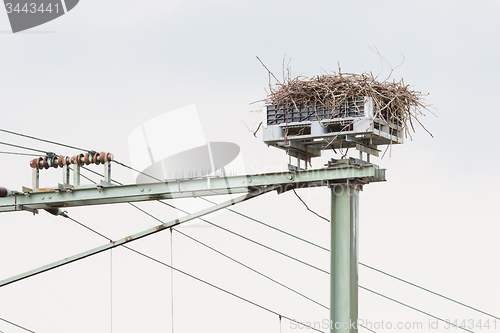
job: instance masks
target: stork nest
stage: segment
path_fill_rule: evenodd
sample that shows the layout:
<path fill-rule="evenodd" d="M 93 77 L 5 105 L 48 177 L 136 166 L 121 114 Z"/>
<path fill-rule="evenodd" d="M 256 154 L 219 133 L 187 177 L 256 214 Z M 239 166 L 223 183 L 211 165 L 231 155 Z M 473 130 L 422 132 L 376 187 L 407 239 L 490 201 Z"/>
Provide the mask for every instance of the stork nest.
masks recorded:
<path fill-rule="evenodd" d="M 296 109 L 298 105 L 320 106 L 333 109 L 343 108 L 356 99 L 367 97 L 373 98 L 374 104 L 374 117 L 381 119 L 388 123 L 398 124 L 404 128 L 406 134 L 411 137 L 411 132 L 415 132 L 414 123 L 418 124 L 432 136 L 418 118 L 424 116 L 426 111 L 433 114 L 423 102 L 424 94 L 418 91 L 411 90 L 409 85 L 405 84 L 403 80 L 390 82 L 386 81 L 380 82 L 370 74 L 333 73 L 335 74 L 320 75 L 312 78 L 301 76 L 286 79 L 284 83 L 277 83 L 275 87 L 270 87 L 270 92 L 264 102 L 269 105 L 293 105 Z"/>

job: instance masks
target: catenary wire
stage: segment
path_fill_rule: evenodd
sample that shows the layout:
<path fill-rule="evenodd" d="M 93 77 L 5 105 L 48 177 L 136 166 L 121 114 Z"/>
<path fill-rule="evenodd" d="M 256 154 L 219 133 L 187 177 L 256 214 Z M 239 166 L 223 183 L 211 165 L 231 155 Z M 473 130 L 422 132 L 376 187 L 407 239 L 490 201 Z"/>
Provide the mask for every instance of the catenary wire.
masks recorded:
<path fill-rule="evenodd" d="M 223 230 L 261 246 L 281 255 L 298 262 L 325 273 L 329 274 L 329 272 L 318 267 L 310 264 L 294 257 L 272 248 L 242 235 L 223 227 L 202 218 L 198 218 L 198 219 L 207 223 L 215 227 Z M 157 201 L 172 208 L 180 211 L 186 214 L 190 214 L 188 212 L 181 209 L 175 206 L 160 200 Z M 98 172 L 92 171 L 94 173 L 101 176 Z M 130 203 L 129 204 L 137 208 L 137 206 Z M 86 170 L 91 170 L 84 167 L 82 167 Z M 112 180 L 118 184 L 122 184 L 120 183 Z M 147 213 L 146 214 L 151 216 L 151 214 Z M 154 217 L 156 220 L 161 221 Z"/>
<path fill-rule="evenodd" d="M 22 329 L 29 332 L 35 333 L 37 333 L 33 331 L 22 326 L 7 320 L 2 318 L 0 318 L 0 320 L 5 322 Z"/>
<path fill-rule="evenodd" d="M 92 150 L 88 150 L 69 145 L 53 141 L 40 138 L 28 135 L 23 134 L 16 132 L 3 129 L 0 129 L 1 132 L 9 133 L 10 134 L 28 138 L 56 145 L 68 148 L 84 151 L 86 151 L 90 152 Z"/>
<path fill-rule="evenodd" d="M 431 291 L 427 289 L 391 275 L 379 270 L 378 271 L 392 277 L 402 281 L 410 284 L 423 290 L 427 291 L 444 298 L 466 307 L 498 319 L 498 317 L 492 315 L 478 309 L 469 306 L 437 293 Z M 77 150 L 90 151 L 73 146 L 60 143 L 35 137 L 11 131 L 0 129 L 0 131 L 7 133 L 24 137 L 45 142 Z M 0 144 L 9 145 L 9 146 L 41 152 L 45 154 L 49 152 L 44 151 L 15 145 L 2 142 Z M 144 173 L 117 161 L 114 161 L 118 164 L 140 173 L 157 180 L 164 181 L 157 178 Z M 302 262 L 321 271 L 329 273 L 325 271 L 309 264 Z M 200 219 L 215 226 L 220 227 L 214 224 L 203 219 Z M 236 234 L 236 233 L 221 227 L 222 228 L 231 233 Z M 363 266 L 368 267 L 368 265 L 362 264 Z M 378 295 L 389 298 L 381 294 Z M 371 291 L 371 290 L 361 287 L 362 288 Z M 272 249 L 266 246 L 264 246 L 267 248 Z M 247 240 L 254 241 L 249 239 Z M 395 300 L 394 301 L 401 303 Z"/>
<path fill-rule="evenodd" d="M 139 173 L 156 180 L 162 182 L 164 182 L 164 180 L 162 180 L 156 177 L 150 175 L 146 173 L 140 171 L 125 164 L 116 160 L 111 161 L 115 163 L 116 163 L 124 167 Z"/>
<path fill-rule="evenodd" d="M 376 333 L 377 333 L 377 332 L 365 326 L 358 323 L 358 326 L 363 328 L 371 332 Z"/>
<path fill-rule="evenodd" d="M 476 308 L 472 307 L 460 302 L 454 300 L 443 295 L 437 293 L 404 280 L 391 275 L 379 270 L 378 271 L 399 280 L 410 284 L 421 289 L 454 302 L 494 318 L 499 319 L 499 318 Z M 88 150 L 65 144 L 49 140 L 39 138 L 23 134 L 16 132 L 0 129 L 0 131 L 7 133 L 24 137 L 32 139 L 65 147 L 73 149 L 87 151 L 91 151 Z M 140 173 L 151 178 L 160 181 L 164 181 L 135 169 L 123 163 L 117 161 L 113 161 L 118 164 L 135 171 Z M 0 142 L 2 144 L 23 149 L 27 149 L 33 151 L 41 152 L 45 154 L 49 152 L 40 150 L 11 144 L 3 142 Z M 367 265 L 362 264 L 363 266 L 368 267 Z M 216 227 L 218 225 L 212 224 Z"/>
<path fill-rule="evenodd" d="M 277 284 L 310 301 L 326 309 L 330 308 L 313 299 L 289 287 L 270 277 L 247 265 L 218 250 L 181 231 L 177 229 L 173 228 L 171 229 L 207 248 L 242 266 Z"/>
<path fill-rule="evenodd" d="M 229 291 L 215 285 L 195 276 L 181 270 L 152 257 L 142 252 L 125 245 L 120 245 L 123 247 L 138 254 L 156 262 L 178 272 L 208 285 L 226 293 L 260 308 L 269 312 L 287 319 L 301 325 L 308 326 L 305 324 L 295 320 L 287 316 L 281 314 L 265 307 L 261 305 Z M 71 220 L 83 226 L 104 238 L 109 239 L 109 238 L 92 229 L 77 221 L 71 218 Z M 324 332 L 314 328 L 315 327 L 307 326 L 312 329 L 319 332 Z"/>
<path fill-rule="evenodd" d="M 386 275 L 390 277 L 398 280 L 435 295 L 478 312 L 496 319 L 500 320 L 500 318 L 491 314 L 453 299 L 438 293 L 426 288 L 420 286 L 416 284 L 393 275 L 381 270 L 366 264 L 359 262 L 360 265 L 378 272 Z M 229 208 L 225 208 L 228 210 L 239 215 L 269 227 L 275 230 L 310 244 L 323 250 L 330 252 L 330 250 L 326 248 L 309 241 L 303 239 L 280 229 L 267 224 L 254 218 L 241 213 Z M 214 202 L 202 197 L 202 199 L 213 204 L 215 204 Z"/>
<path fill-rule="evenodd" d="M 377 271 L 398 280 L 409 284 L 420 289 L 441 297 L 471 309 L 492 317 L 496 319 L 500 319 L 500 318 L 473 307 L 469 306 L 465 304 L 445 296 L 405 280 L 360 262 L 358 263 L 363 266 Z M 278 228 L 269 225 L 258 220 L 240 213 L 232 209 L 226 208 L 230 211 L 270 227 L 276 230 L 293 237 L 304 241 L 317 247 L 329 252 L 330 250 L 306 240 L 301 239 L 301 238 L 286 232 Z M 239 234 L 217 225 L 211 222 L 201 218 L 199 219 L 221 229 L 248 240 L 258 245 L 260 245 L 270 250 L 283 255 L 289 257 L 289 256 L 283 253 Z M 163 201 L 159 200 L 157 202 L 167 205 L 184 213 L 188 214 L 187 212 Z M 321 271 L 329 274 L 330 273 L 314 266 L 313 267 Z M 208 202 L 215 203 L 205 198 L 201 198 Z M 103 176 L 98 173 L 88 169 L 98 175 Z M 146 212 L 145 213 L 151 216 L 152 215 Z M 295 260 L 299 260 L 292 257 Z M 311 265 L 306 263 L 305 263 L 307 265 Z M 117 182 L 118 184 L 122 183 Z M 136 206 L 130 203 L 131 205 Z"/>
<path fill-rule="evenodd" d="M 277 281 L 258 271 L 227 255 L 222 252 L 217 250 L 198 240 L 191 236 L 190 236 L 175 228 L 170 228 L 171 232 L 175 231 L 206 247 L 219 254 L 237 263 L 258 274 L 293 292 L 329 310 L 330 308 L 312 299 Z M 151 217 L 161 223 L 164 223 L 160 219 L 146 211 L 135 205 L 131 203 L 128 203 L 137 209 Z M 360 324 L 357 325 L 368 330 L 372 332 L 378 333 Z M 93 231 L 103 237 L 108 238 L 95 231 L 92 229 L 85 226 L 87 228 Z M 86 177 L 85 178 L 87 179 L 95 183 L 95 182 Z M 78 222 L 79 224 L 84 225 Z"/>
<path fill-rule="evenodd" d="M 296 239 L 314 246 L 323 250 L 329 251 L 329 249 L 302 238 L 278 228 L 247 215 L 237 211 L 230 208 L 224 208 L 227 210 L 241 216 L 270 228 L 287 235 Z M 206 198 L 202 197 L 199 198 L 203 200 L 213 204 L 217 204 L 216 203 Z"/>
<path fill-rule="evenodd" d="M 31 148 L 23 146 L 13 144 L 5 142 L 0 142 L 0 144 L 8 146 L 22 149 L 27 150 L 33 151 L 35 152 L 39 152 L 45 154 L 46 154 L 49 152 L 33 148 Z"/>
<path fill-rule="evenodd" d="M 368 268 L 383 274 L 400 281 L 408 284 L 412 286 L 433 294 L 455 303 L 476 311 L 496 319 L 500 320 L 500 318 L 476 308 L 473 307 L 460 302 L 438 293 L 420 286 L 408 281 L 388 273 L 376 268 L 363 263 L 359 262 L 360 265 Z"/>
<path fill-rule="evenodd" d="M 200 220 L 220 229 L 237 236 L 251 242 L 261 246 L 267 249 L 293 260 L 310 267 L 322 272 L 329 274 L 329 272 L 318 267 L 303 261 L 294 257 L 272 248 L 240 234 L 228 229 L 202 218 L 197 218 Z M 158 201 L 166 205 L 182 212 L 186 214 L 190 214 L 184 210 L 163 201 L 159 200 Z"/>
<path fill-rule="evenodd" d="M 443 319 L 433 315 L 429 313 L 416 308 L 406 304 L 402 302 L 372 290 L 363 286 L 359 285 L 359 289 L 360 288 L 367 291 L 382 297 L 409 308 L 426 315 L 443 322 L 448 323 L 447 321 Z M 459 326 L 455 326 L 455 327 L 471 333 L 475 333 L 474 332 L 463 327 Z"/>
<path fill-rule="evenodd" d="M 24 153 L 14 152 L 0 151 L 0 154 L 16 155 L 27 156 L 31 156 L 35 157 L 44 156 L 39 154 L 34 154 Z"/>
<path fill-rule="evenodd" d="M 264 310 L 268 312 L 287 319 L 310 329 L 320 332 L 324 332 L 313 327 L 293 319 L 290 317 L 281 314 L 275 311 L 265 307 L 259 304 L 249 300 L 215 285 L 199 278 L 195 276 L 181 270 L 165 263 L 159 260 L 140 252 L 127 246 L 124 245 L 122 246 L 138 254 L 156 262 L 187 276 L 210 286 L 226 293 L 246 302 Z"/>
<path fill-rule="evenodd" d="M 179 230 L 175 228 L 171 228 L 171 229 L 196 242 L 217 253 L 239 264 L 273 282 L 299 295 L 321 306 L 326 309 L 330 308 L 301 293 L 260 272 L 237 260 L 210 246 Z M 141 208 L 136 205 L 129 203 L 130 205 L 159 222 L 160 223 L 164 222 L 160 219 Z M 92 229 L 81 223 L 71 218 L 70 219 L 84 227 L 105 238 L 111 241 L 109 238 Z M 94 181 L 84 176 L 88 180 L 95 183 Z"/>

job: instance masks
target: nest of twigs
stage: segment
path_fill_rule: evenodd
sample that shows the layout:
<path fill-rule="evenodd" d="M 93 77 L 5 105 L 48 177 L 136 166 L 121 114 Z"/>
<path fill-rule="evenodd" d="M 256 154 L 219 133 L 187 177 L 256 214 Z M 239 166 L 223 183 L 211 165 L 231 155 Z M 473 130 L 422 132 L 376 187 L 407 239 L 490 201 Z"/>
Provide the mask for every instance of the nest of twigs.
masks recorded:
<path fill-rule="evenodd" d="M 321 106 L 334 110 L 343 108 L 354 100 L 366 97 L 372 97 L 374 102 L 375 110 L 374 118 L 383 119 L 386 123 L 398 124 L 404 128 L 406 135 L 411 136 L 411 132 L 415 131 L 414 124 L 418 124 L 432 136 L 421 122 L 419 117 L 425 115 L 425 111 L 432 113 L 428 108 L 429 106 L 423 103 L 424 94 L 418 91 L 413 90 L 401 80 L 391 82 L 387 81 L 379 82 L 370 74 L 335 73 L 322 75 L 311 78 L 301 76 L 286 79 L 283 83 L 279 82 L 273 87 L 264 102 L 270 105 L 291 105 L 296 108 L 300 105 Z"/>

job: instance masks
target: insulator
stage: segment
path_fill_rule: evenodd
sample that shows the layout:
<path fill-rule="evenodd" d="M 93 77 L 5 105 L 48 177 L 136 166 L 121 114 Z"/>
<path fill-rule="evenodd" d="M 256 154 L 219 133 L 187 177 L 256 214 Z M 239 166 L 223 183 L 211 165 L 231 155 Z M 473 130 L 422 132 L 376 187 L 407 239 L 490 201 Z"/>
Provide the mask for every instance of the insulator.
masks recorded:
<path fill-rule="evenodd" d="M 39 157 L 37 163 L 37 168 L 39 169 L 43 169 L 43 157 Z"/>
<path fill-rule="evenodd" d="M 51 158 L 51 164 L 53 167 L 57 169 L 58 167 L 58 163 L 57 156 L 55 156 Z"/>
<path fill-rule="evenodd" d="M 30 167 L 33 168 L 38 168 L 38 159 L 34 159 L 30 161 Z"/>
<path fill-rule="evenodd" d="M 89 165 L 91 163 L 90 158 L 90 154 L 88 153 L 87 152 L 84 156 L 84 161 L 85 165 Z"/>
<path fill-rule="evenodd" d="M 51 154 L 44 157 L 41 157 L 30 160 L 30 167 L 36 169 L 42 170 L 43 169 L 55 168 L 69 166 L 72 164 L 77 164 L 80 166 L 94 164 L 98 165 L 113 161 L 114 155 L 110 153 L 102 152 L 99 153 L 95 152 L 90 152 L 83 154 L 75 155 L 71 157 L 70 156 L 60 155 Z"/>
<path fill-rule="evenodd" d="M 101 164 L 104 164 L 105 163 L 105 159 L 106 153 L 104 152 L 100 152 L 100 160 Z"/>
<path fill-rule="evenodd" d="M 0 187 L 0 197 L 6 197 L 11 195 L 9 190 L 8 189 L 4 187 Z"/>
<path fill-rule="evenodd" d="M 100 164 L 99 155 L 98 153 L 94 153 L 92 157 L 92 162 L 97 165 L 99 165 Z"/>
<path fill-rule="evenodd" d="M 78 163 L 81 167 L 82 166 L 86 163 L 84 161 L 85 157 L 84 154 L 79 154 L 78 157 Z"/>

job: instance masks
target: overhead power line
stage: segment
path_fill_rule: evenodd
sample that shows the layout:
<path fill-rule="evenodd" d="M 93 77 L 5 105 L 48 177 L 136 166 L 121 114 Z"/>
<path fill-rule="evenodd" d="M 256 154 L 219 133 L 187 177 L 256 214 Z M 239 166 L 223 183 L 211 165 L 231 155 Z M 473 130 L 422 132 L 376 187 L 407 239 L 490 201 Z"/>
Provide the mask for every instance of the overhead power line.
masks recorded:
<path fill-rule="evenodd" d="M 44 156 L 39 154 L 34 154 L 24 153 L 14 152 L 0 151 L 0 154 L 16 155 L 27 156 L 33 156 L 35 157 Z"/>
<path fill-rule="evenodd" d="M 301 260 L 282 252 L 272 248 L 240 234 L 228 229 L 218 225 L 203 218 L 198 219 L 220 229 L 237 236 L 258 245 L 288 258 L 305 265 L 327 274 L 329 274 L 329 272 L 318 267 Z M 160 200 L 158 201 L 166 205 L 182 212 L 186 214 L 190 213 L 173 205 Z"/>
<path fill-rule="evenodd" d="M 230 208 L 224 208 L 227 210 L 236 214 L 244 217 L 248 219 L 263 225 L 267 227 L 289 236 L 301 241 L 307 243 L 323 250 L 329 251 L 329 249 L 302 238 L 278 228 L 259 220 L 247 215 L 237 211 Z M 213 204 L 217 204 L 216 203 L 204 197 L 199 198 L 203 200 Z"/>
<path fill-rule="evenodd" d="M 244 267 L 275 283 L 310 301 L 326 309 L 330 308 L 313 299 L 291 288 L 272 278 L 245 264 L 235 259 L 212 247 L 181 231 L 175 228 L 171 228 L 175 231 L 190 239 L 207 248 Z"/>
<path fill-rule="evenodd" d="M 163 262 L 142 252 L 125 245 L 121 245 L 129 250 L 147 258 L 167 267 L 180 273 L 212 287 L 224 292 L 248 303 L 249 303 L 266 311 L 287 319 L 296 323 L 300 325 L 306 326 L 313 330 L 320 332 L 324 332 L 313 327 L 308 326 L 305 324 L 289 317 L 281 314 L 277 312 L 245 298 L 227 290 L 215 285 L 195 276 Z M 109 238 L 96 231 L 72 218 L 70 218 L 71 220 L 101 236 L 109 240 Z"/>
<path fill-rule="evenodd" d="M 239 237 L 256 244 L 281 255 L 300 263 L 325 273 L 329 274 L 329 272 L 318 267 L 301 260 L 268 246 L 258 242 L 240 234 L 218 225 L 203 218 L 197 218 L 200 220 L 220 229 L 233 234 Z M 160 200 L 157 201 L 161 203 L 186 214 L 190 213 L 177 207 L 173 205 Z M 101 174 L 92 170 L 82 167 L 84 169 L 92 172 L 95 174 L 102 176 Z M 145 213 L 151 216 L 157 220 L 161 222 L 160 220 L 154 217 L 150 213 Z M 112 180 L 118 184 L 122 183 Z M 135 207 L 137 207 L 130 203 L 128 203 Z"/>
<path fill-rule="evenodd" d="M 176 271 L 180 273 L 210 286 L 226 293 L 246 302 L 255 306 L 268 312 L 289 320 L 295 323 L 303 326 L 318 332 L 324 332 L 311 326 L 305 324 L 289 317 L 281 314 L 277 312 L 245 298 L 208 282 L 188 273 L 174 267 L 152 257 L 138 251 L 129 247 L 124 245 L 124 247 L 134 252 L 156 262 Z"/>
<path fill-rule="evenodd" d="M 377 292 L 363 286 L 359 285 L 359 289 L 360 288 L 367 291 L 387 299 L 404 306 L 408 308 L 412 309 L 418 312 L 426 315 L 438 320 L 446 323 L 449 324 L 447 321 L 439 317 L 433 315 L 429 313 L 416 308 L 399 301 Z M 466 328 L 459 326 L 455 327 L 471 333 L 475 333 L 474 332 Z"/>
<path fill-rule="evenodd" d="M 34 151 L 35 152 L 39 152 L 45 154 L 46 154 L 49 152 L 33 148 L 31 148 L 23 146 L 13 144 L 4 142 L 0 142 L 0 144 L 9 146 L 26 150 Z"/>
<path fill-rule="evenodd" d="M 175 228 L 170 228 L 173 230 L 188 238 L 209 249 L 233 261 L 273 282 L 293 292 L 298 295 L 307 299 L 326 309 L 330 308 L 313 299 L 297 291 L 262 273 L 239 261 L 208 245 L 185 233 Z M 150 213 L 134 204 L 130 203 L 129 204 L 143 213 L 149 216 L 157 221 L 162 224 L 163 221 Z M 71 218 L 70 219 L 84 227 L 101 236 L 111 241 L 111 239 L 94 230 L 83 224 Z M 95 182 L 84 176 L 87 179 L 95 183 Z"/>
<path fill-rule="evenodd" d="M 460 302 L 415 284 L 380 270 L 374 268 L 365 264 L 359 263 L 365 267 L 373 269 L 381 273 L 411 285 L 420 289 L 441 297 L 450 301 L 481 313 L 496 319 L 500 319 L 499 317 L 490 314 L 486 312 Z M 0 131 L 11 134 L 36 140 L 73 149 L 87 151 L 91 152 L 88 150 L 65 144 L 32 136 L 27 135 L 12 131 L 0 129 Z M 264 245 L 236 233 L 212 223 L 204 219 L 200 219 L 214 226 L 222 229 L 249 240 L 257 244 L 284 255 L 295 260 L 301 261 Z M 0 142 L 2 144 L 17 148 L 30 150 L 47 154 L 47 151 L 40 150 L 3 142 Z M 156 180 L 160 181 L 164 181 L 133 168 L 121 162 L 115 161 L 118 164 Z M 304 262 L 303 263 L 326 273 L 328 272 Z M 328 251 L 329 250 L 311 242 L 307 241 L 306 242 Z M 291 236 L 293 235 L 274 227 L 273 228 Z M 181 211 L 183 211 L 174 206 L 170 205 L 172 207 Z M 90 171 L 97 174 L 99 174 L 89 169 L 84 168 Z M 164 204 L 168 204 L 160 200 L 158 201 Z M 121 183 L 115 181 L 116 183 L 121 184 Z M 296 238 L 300 238 L 295 236 L 294 236 Z"/>
<path fill-rule="evenodd" d="M 56 145 L 64 147 L 82 151 L 86 151 L 90 152 L 92 150 L 88 150 L 80 148 L 74 146 L 61 143 L 36 137 L 16 132 L 3 129 L 0 129 L 1 132 L 3 132 L 18 136 L 25 137 L 31 139 Z"/>
<path fill-rule="evenodd" d="M 37 332 L 31 331 L 33 330 L 27 329 L 27 328 L 12 322 L 2 318 L 0 318 L 0 320 L 5 322 L 22 329 L 29 332 L 35 333 Z"/>
<path fill-rule="evenodd" d="M 359 264 L 370 269 L 378 272 L 400 281 L 408 284 L 412 286 L 420 289 L 453 302 L 455 303 L 476 311 L 483 314 L 499 320 L 500 320 L 500 318 L 476 308 L 455 300 L 453 299 L 433 291 L 403 279 L 376 268 L 360 262 Z"/>
<path fill-rule="evenodd" d="M 491 314 L 474 307 L 468 305 L 441 294 L 433 291 L 401 278 L 366 264 L 359 262 L 360 265 L 378 272 L 420 289 L 458 304 L 470 309 L 499 320 L 500 320 L 500 317 Z M 317 244 L 301 238 L 297 236 L 265 223 L 259 220 L 241 213 L 229 208 L 225 209 L 234 213 L 273 229 L 277 231 L 307 243 L 323 250 L 330 252 L 330 250 Z M 202 199 L 213 204 L 215 204 L 214 202 L 208 199 L 202 197 Z"/>

